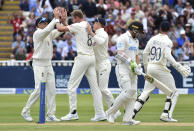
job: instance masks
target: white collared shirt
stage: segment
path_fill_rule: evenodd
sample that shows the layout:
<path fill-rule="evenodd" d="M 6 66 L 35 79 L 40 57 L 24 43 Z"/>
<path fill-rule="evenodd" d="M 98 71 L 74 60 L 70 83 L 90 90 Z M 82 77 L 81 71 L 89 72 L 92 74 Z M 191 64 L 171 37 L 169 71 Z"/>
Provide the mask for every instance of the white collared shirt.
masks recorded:
<path fill-rule="evenodd" d="M 136 61 L 136 55 L 138 55 L 139 43 L 138 39 L 135 38 L 135 39 L 132 37 L 129 31 L 127 31 L 127 32 L 123 34 L 118 38 L 117 43 L 117 50 L 120 51 L 118 50 L 124 51 L 125 54 L 133 60 Z"/>

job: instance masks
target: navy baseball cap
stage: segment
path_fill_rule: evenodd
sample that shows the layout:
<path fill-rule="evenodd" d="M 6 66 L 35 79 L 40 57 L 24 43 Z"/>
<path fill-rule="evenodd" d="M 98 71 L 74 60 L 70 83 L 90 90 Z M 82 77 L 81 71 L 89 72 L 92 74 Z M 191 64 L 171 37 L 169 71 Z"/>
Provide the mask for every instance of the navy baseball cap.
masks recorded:
<path fill-rule="evenodd" d="M 39 26 L 37 25 L 43 22 L 47 22 L 48 24 L 48 20 L 44 17 L 41 17 L 37 19 L 36 22 L 36 26 Z"/>
<path fill-rule="evenodd" d="M 106 25 L 106 23 L 105 19 L 101 18 L 98 18 L 98 17 L 93 21 L 94 22 L 92 23 L 97 22 L 104 26 Z"/>

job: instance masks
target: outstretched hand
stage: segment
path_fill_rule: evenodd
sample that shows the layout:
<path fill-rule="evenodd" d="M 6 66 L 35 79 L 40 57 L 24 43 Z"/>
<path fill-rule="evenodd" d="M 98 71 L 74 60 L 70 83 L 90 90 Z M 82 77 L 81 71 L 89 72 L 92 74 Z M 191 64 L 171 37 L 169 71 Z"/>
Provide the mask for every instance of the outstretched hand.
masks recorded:
<path fill-rule="evenodd" d="M 60 11 L 59 7 L 58 7 L 54 9 L 53 12 L 55 19 L 59 19 L 60 17 Z"/>

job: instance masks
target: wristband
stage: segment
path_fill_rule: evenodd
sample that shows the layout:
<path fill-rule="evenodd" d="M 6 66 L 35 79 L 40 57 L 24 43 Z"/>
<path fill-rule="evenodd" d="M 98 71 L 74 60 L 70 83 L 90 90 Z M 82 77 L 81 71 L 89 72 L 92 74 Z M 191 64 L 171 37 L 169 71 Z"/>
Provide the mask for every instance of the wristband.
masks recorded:
<path fill-rule="evenodd" d="M 59 19 L 55 19 L 56 24 L 57 23 L 60 23 L 60 20 Z"/>

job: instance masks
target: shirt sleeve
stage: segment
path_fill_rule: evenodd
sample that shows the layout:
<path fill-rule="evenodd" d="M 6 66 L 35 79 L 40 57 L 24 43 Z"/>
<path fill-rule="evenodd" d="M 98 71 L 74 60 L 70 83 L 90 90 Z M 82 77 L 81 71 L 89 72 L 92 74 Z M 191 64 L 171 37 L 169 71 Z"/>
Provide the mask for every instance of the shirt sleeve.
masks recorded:
<path fill-rule="evenodd" d="M 117 50 L 124 50 L 125 48 L 125 43 L 122 38 L 122 36 L 120 36 L 117 41 Z"/>
<path fill-rule="evenodd" d="M 93 37 L 94 43 L 95 41 L 97 45 L 101 45 L 104 44 L 107 38 L 107 37 L 108 36 L 104 35 L 105 36 L 97 34 Z"/>
<path fill-rule="evenodd" d="M 80 28 L 79 23 L 74 23 L 76 24 L 72 24 L 68 26 L 67 27 L 71 33 L 75 33 L 79 32 Z"/>
<path fill-rule="evenodd" d="M 65 32 L 60 32 L 56 29 L 52 31 L 51 34 L 53 40 L 60 36 L 60 35 L 64 33 Z"/>
<path fill-rule="evenodd" d="M 52 30 L 53 30 L 56 23 L 55 19 L 53 19 L 45 28 L 41 30 L 37 30 L 34 34 L 35 39 L 38 40 L 38 41 L 43 39 L 49 35 Z"/>

